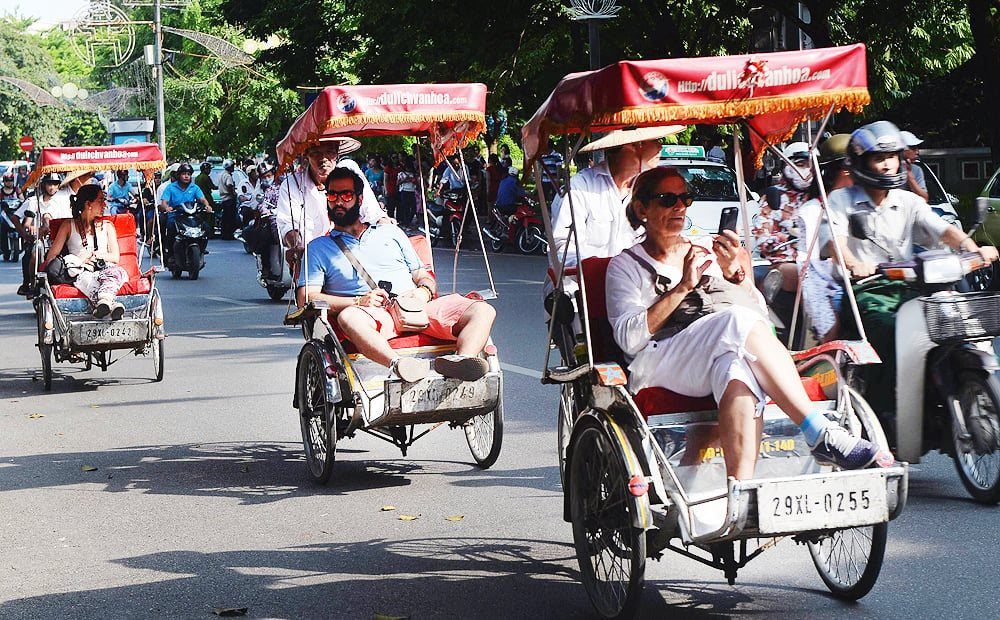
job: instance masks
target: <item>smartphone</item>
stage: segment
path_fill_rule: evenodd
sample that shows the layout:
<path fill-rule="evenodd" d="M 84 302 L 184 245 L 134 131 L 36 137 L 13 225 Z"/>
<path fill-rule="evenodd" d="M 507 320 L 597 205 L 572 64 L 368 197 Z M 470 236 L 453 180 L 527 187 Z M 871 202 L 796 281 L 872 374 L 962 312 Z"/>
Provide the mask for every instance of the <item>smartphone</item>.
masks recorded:
<path fill-rule="evenodd" d="M 721 213 L 718 231 L 720 234 L 725 230 L 736 232 L 738 219 L 739 209 L 738 207 L 725 207 Z"/>

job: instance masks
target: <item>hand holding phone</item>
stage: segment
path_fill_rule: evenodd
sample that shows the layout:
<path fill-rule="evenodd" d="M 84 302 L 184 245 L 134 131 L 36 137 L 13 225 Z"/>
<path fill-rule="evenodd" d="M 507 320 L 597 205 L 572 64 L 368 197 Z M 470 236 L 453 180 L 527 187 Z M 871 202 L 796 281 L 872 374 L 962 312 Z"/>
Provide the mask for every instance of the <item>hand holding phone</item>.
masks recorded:
<path fill-rule="evenodd" d="M 721 213 L 718 231 L 720 234 L 725 230 L 736 232 L 739 211 L 738 207 L 725 207 Z"/>

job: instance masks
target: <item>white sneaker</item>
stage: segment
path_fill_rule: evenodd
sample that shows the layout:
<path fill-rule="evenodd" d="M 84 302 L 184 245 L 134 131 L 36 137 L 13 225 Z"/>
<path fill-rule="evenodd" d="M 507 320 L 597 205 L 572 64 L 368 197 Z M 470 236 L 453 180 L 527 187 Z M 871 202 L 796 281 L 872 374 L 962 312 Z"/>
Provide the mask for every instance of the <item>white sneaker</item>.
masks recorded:
<path fill-rule="evenodd" d="M 401 357 L 394 360 L 390 367 L 390 377 L 397 377 L 403 381 L 409 383 L 417 382 L 426 377 L 430 372 L 430 364 L 426 359 L 411 357 Z"/>

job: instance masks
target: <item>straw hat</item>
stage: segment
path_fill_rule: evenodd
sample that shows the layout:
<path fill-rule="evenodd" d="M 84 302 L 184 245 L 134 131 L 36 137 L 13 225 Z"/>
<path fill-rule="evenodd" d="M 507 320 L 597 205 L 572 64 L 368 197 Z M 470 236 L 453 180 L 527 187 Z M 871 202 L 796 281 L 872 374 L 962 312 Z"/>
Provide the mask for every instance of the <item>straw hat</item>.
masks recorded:
<path fill-rule="evenodd" d="M 67 172 L 62 181 L 60 187 L 68 187 L 71 181 L 75 180 L 83 176 L 88 175 L 92 175 L 95 173 L 90 170 L 76 170 Z"/>
<path fill-rule="evenodd" d="M 361 143 L 357 140 L 351 137 L 345 136 L 321 136 L 317 143 L 306 149 L 306 153 L 311 148 L 322 145 L 335 144 L 338 146 L 338 155 L 342 155 L 356 151 L 361 148 Z"/>
<path fill-rule="evenodd" d="M 626 128 L 613 131 L 579 149 L 580 153 L 590 152 L 622 146 L 627 144 L 657 139 L 676 134 L 686 129 L 685 125 L 670 125 L 664 126 L 637 128 Z"/>

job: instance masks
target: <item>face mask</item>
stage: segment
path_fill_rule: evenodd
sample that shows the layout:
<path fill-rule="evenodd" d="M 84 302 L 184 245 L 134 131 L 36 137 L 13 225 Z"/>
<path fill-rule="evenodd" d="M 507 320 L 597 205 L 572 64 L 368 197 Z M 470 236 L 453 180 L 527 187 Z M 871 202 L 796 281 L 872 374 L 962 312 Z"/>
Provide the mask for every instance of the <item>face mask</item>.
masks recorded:
<path fill-rule="evenodd" d="M 800 191 L 806 190 L 812 183 L 813 175 L 811 170 L 806 171 L 786 164 L 784 168 L 784 176 L 791 184 L 795 188 Z M 804 172 L 804 178 L 799 174 Z"/>

